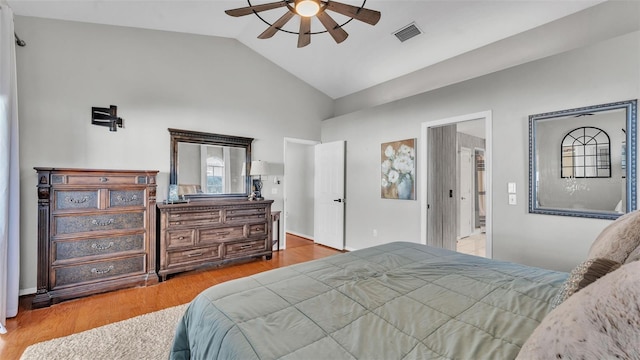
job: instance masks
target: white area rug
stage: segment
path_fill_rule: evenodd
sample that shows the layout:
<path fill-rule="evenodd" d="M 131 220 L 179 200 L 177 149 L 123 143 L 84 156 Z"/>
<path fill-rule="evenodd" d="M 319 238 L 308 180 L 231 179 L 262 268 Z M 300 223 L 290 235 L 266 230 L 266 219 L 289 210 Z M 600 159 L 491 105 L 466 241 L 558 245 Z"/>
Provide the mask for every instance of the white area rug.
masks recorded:
<path fill-rule="evenodd" d="M 173 339 L 175 328 L 186 308 L 186 304 L 146 314 L 64 337 L 54 339 L 28 346 L 22 356 L 20 360 L 34 360 L 38 359 L 57 360 L 91 360 L 168 359 L 170 347 Z"/>

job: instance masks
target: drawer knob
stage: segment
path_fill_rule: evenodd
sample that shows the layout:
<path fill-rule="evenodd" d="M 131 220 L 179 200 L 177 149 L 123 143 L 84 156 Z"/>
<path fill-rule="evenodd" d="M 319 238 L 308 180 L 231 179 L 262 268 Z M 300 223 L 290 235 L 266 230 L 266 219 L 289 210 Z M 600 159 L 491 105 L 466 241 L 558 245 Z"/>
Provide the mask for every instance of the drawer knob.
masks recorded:
<path fill-rule="evenodd" d="M 68 202 L 74 203 L 77 204 L 84 203 L 88 201 L 88 197 L 86 196 L 82 196 L 84 197 L 78 198 L 68 197 L 66 198 Z"/>
<path fill-rule="evenodd" d="M 178 237 L 179 240 L 183 240 L 184 238 L 184 236 L 182 236 Z"/>
<path fill-rule="evenodd" d="M 262 228 L 259 227 L 255 228 L 255 231 L 261 231 L 264 229 Z"/>
<path fill-rule="evenodd" d="M 91 247 L 94 249 L 102 251 L 106 250 L 114 246 L 114 242 L 109 242 L 107 245 L 103 244 L 93 243 Z"/>
<path fill-rule="evenodd" d="M 106 221 L 102 220 L 95 219 L 90 222 L 94 225 L 101 226 L 106 226 L 110 225 L 114 223 L 114 219 L 110 219 Z"/>
<path fill-rule="evenodd" d="M 99 180 L 100 182 L 105 183 L 109 181 L 110 180 L 106 177 L 101 177 Z"/>
<path fill-rule="evenodd" d="M 110 273 L 109 272 L 115 268 L 113 267 L 115 266 L 111 265 L 109 267 L 101 269 L 96 268 L 92 268 L 91 271 L 91 273 L 98 274 L 98 275 Z"/>
<path fill-rule="evenodd" d="M 119 201 L 124 202 L 132 202 L 137 200 L 138 199 L 137 195 L 133 195 L 129 198 L 124 197 L 120 195 L 118 195 L 117 198 Z"/>
<path fill-rule="evenodd" d="M 191 253 L 186 256 L 189 257 L 189 258 L 202 256 L 204 254 L 201 252 L 197 252 L 199 253 Z"/>

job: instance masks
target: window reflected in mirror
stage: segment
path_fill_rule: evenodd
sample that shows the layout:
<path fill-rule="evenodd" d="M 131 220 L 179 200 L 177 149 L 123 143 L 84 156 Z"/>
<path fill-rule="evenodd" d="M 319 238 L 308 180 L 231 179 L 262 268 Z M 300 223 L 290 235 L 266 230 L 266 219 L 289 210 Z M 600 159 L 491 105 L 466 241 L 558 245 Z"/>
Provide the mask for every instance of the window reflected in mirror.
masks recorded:
<path fill-rule="evenodd" d="M 194 193 L 224 194 L 246 193 L 245 173 L 244 169 L 246 156 L 246 150 L 242 148 L 223 146 L 178 142 L 178 163 L 179 195 Z M 191 187 L 187 185 L 196 185 Z"/>
<path fill-rule="evenodd" d="M 561 146 L 561 178 L 568 178 L 575 177 L 582 178 L 611 177 L 610 140 L 609 136 L 604 130 L 594 127 L 581 127 L 575 129 L 570 132 L 563 138 Z"/>

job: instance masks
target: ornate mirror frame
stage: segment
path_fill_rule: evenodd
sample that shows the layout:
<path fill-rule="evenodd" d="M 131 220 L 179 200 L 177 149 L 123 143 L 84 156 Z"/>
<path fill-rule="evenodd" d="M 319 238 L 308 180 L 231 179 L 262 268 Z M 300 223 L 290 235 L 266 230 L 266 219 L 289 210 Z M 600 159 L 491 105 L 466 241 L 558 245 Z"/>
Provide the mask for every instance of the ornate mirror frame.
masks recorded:
<path fill-rule="evenodd" d="M 529 115 L 529 213 L 605 219 L 615 219 L 624 214 L 636 209 L 637 201 L 637 149 L 637 99 L 539 114 Z M 620 137 L 626 142 L 619 148 L 612 147 L 611 151 L 620 151 L 619 175 L 621 173 L 625 182 L 624 189 L 624 196 L 620 197 L 620 203 L 625 205 L 618 212 L 613 208 L 609 211 L 581 206 L 580 191 L 591 191 L 596 195 L 599 189 L 590 189 L 588 183 L 593 178 L 561 178 L 560 169 L 541 166 L 540 163 L 554 163 L 540 158 L 551 150 L 552 144 L 545 144 L 545 151 L 541 151 L 544 141 L 538 137 L 542 125 L 557 121 L 571 122 L 580 126 L 588 126 L 586 119 L 593 115 L 600 115 L 606 117 L 607 112 L 617 112 L 624 113 L 626 129 L 615 129 L 620 131 Z M 542 184 L 547 179 L 555 178 L 556 172 L 561 181 L 572 181 L 576 183 L 571 186 L 565 185 L 564 191 L 570 193 L 572 201 L 557 200 L 561 205 L 545 205 L 541 199 L 540 188 L 548 189 L 548 184 Z M 553 149 L 558 155 L 558 163 L 563 150 L 559 142 Z M 602 118 L 593 118 L 593 122 Z M 566 134 L 558 134 L 561 138 Z M 594 181 L 590 184 L 597 185 Z M 620 190 L 622 196 L 622 186 Z"/>
<path fill-rule="evenodd" d="M 251 146 L 253 138 L 226 135 L 193 131 L 169 128 L 168 130 L 171 136 L 170 141 L 170 185 L 178 185 L 178 143 L 184 143 L 201 144 L 242 148 L 245 149 L 246 157 L 244 164 L 244 174 L 250 174 L 249 170 L 251 162 Z M 245 175 L 244 183 L 245 193 L 221 194 L 206 193 L 188 194 L 184 195 L 188 198 L 196 199 L 221 198 L 234 198 L 247 197 L 251 190 L 250 176 Z"/>

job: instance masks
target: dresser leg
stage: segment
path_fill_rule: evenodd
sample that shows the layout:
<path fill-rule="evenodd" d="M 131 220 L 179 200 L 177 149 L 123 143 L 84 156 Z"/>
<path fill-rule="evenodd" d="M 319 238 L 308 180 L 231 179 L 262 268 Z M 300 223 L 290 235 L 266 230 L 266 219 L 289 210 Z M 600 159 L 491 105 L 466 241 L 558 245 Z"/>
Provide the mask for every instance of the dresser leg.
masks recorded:
<path fill-rule="evenodd" d="M 32 302 L 32 308 L 35 309 L 39 308 L 48 307 L 52 304 L 51 299 L 48 292 L 44 291 L 46 292 L 38 292 L 35 296 Z"/>
<path fill-rule="evenodd" d="M 271 260 L 272 259 L 272 255 L 266 255 L 265 258 L 267 260 Z"/>

